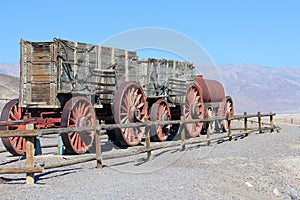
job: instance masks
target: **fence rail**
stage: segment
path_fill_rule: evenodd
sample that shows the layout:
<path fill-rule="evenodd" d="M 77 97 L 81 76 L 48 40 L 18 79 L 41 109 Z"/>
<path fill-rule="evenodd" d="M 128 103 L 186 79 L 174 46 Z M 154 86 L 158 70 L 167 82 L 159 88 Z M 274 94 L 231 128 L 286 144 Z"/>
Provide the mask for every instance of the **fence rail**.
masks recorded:
<path fill-rule="evenodd" d="M 0 131 L 0 138 L 21 136 L 26 138 L 26 167 L 18 168 L 0 168 L 0 174 L 15 173 L 26 173 L 26 184 L 34 184 L 34 173 L 42 173 L 46 169 L 61 167 L 89 161 L 96 160 L 96 168 L 102 168 L 103 159 L 109 159 L 132 155 L 140 153 L 147 153 L 147 160 L 152 160 L 152 151 L 163 148 L 178 146 L 180 145 L 182 150 L 185 150 L 185 144 L 206 143 L 210 145 L 211 141 L 227 138 L 230 140 L 234 137 L 245 135 L 245 136 L 254 131 L 261 133 L 266 130 L 270 130 L 272 132 L 275 130 L 279 131 L 279 127 L 275 126 L 273 120 L 274 113 L 264 114 L 259 113 L 248 115 L 245 111 L 244 115 L 240 115 L 221 117 L 217 117 L 202 119 L 185 120 L 182 116 L 180 120 L 164 121 L 154 121 L 126 124 L 99 124 L 96 126 L 65 128 L 33 129 L 33 124 L 26 124 L 26 130 L 16 130 Z M 96 145 L 96 154 L 91 154 L 79 156 L 79 158 L 61 163 L 55 163 L 47 164 L 43 167 L 34 167 L 34 137 L 52 134 L 62 134 L 70 132 L 90 131 L 95 129 L 96 133 L 95 135 Z M 101 152 L 101 130 L 112 130 L 117 128 L 140 127 L 145 125 L 146 129 L 145 139 L 146 145 L 141 147 L 135 147 L 117 152 Z M 228 131 L 226 135 L 211 135 L 211 130 L 207 129 L 206 138 L 201 137 L 186 139 L 185 136 L 185 124 L 191 123 L 208 122 L 221 121 L 223 120 L 227 120 L 228 126 Z M 168 124 L 180 124 L 179 134 L 180 132 L 180 140 L 176 141 L 170 141 L 158 143 L 151 143 L 150 138 L 151 126 L 164 125 Z M 244 119 L 244 127 L 238 128 L 231 128 L 231 122 L 235 120 L 240 120 Z M 254 129 L 248 127 L 249 118 L 258 118 L 258 127 Z M 269 127 L 264 127 L 261 118 L 263 117 L 269 117 L 270 119 Z M 232 133 L 232 130 L 240 130 L 241 132 Z M 15 123 L 24 123 L 24 121 L 20 120 Z M 4 120 L 0 124 L 1 125 L 5 124 Z"/>

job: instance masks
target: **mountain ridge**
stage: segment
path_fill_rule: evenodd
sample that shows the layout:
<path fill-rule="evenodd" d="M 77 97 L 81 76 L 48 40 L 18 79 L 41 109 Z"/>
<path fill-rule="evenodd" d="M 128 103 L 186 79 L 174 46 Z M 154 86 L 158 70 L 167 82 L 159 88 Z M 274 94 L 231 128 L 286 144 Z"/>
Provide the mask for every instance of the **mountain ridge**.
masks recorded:
<path fill-rule="evenodd" d="M 269 67 L 257 65 L 243 64 L 222 64 L 215 67 L 217 68 L 227 95 L 232 96 L 234 103 L 235 113 L 241 114 L 245 111 L 249 113 L 254 113 L 258 111 L 264 112 L 264 113 L 272 111 L 278 113 L 300 113 L 300 68 L 284 67 Z M 0 85 L 0 98 L 5 99 L 18 98 L 19 82 L 19 63 L 13 63 L 9 64 L 5 63 L 0 65 Z"/>
<path fill-rule="evenodd" d="M 300 112 L 300 68 L 284 67 L 268 67 L 256 65 L 240 64 L 225 64 L 223 65 L 218 65 L 217 67 L 221 75 L 226 92 L 228 95 L 232 96 L 236 104 L 238 104 L 237 112 L 242 113 L 242 107 L 246 112 L 248 107 L 251 112 L 260 111 L 264 112 L 275 111 L 281 113 L 289 113 Z"/>

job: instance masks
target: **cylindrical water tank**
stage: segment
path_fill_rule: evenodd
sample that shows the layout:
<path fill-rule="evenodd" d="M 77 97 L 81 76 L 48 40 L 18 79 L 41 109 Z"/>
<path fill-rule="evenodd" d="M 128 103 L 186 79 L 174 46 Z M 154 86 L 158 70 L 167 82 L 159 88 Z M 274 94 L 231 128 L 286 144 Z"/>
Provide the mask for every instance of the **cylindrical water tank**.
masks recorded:
<path fill-rule="evenodd" d="M 202 92 L 203 98 L 204 103 L 211 102 L 222 102 L 223 98 L 225 97 L 225 93 L 224 88 L 221 83 L 215 80 L 205 80 L 202 75 L 196 75 L 195 77 L 195 81 L 196 85 L 200 88 Z"/>

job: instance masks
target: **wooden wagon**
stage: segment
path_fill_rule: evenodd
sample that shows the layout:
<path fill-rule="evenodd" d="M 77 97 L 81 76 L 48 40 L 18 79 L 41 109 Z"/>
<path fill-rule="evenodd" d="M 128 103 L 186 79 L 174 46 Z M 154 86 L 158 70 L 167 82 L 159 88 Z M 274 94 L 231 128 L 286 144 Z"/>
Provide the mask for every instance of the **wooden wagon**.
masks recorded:
<path fill-rule="evenodd" d="M 178 119 L 183 116 L 187 119 L 196 119 L 204 117 L 203 95 L 200 87 L 195 84 L 194 66 L 190 63 L 161 59 L 138 59 L 136 52 L 120 49 L 58 39 L 48 42 L 34 42 L 21 40 L 20 57 L 20 94 L 19 99 L 14 99 L 5 106 L 1 115 L 1 121 L 14 121 L 21 120 L 25 123 L 32 123 L 36 129 L 55 127 L 77 127 L 95 125 L 97 120 L 101 122 L 123 124 L 127 123 L 144 122 L 148 120 L 157 121 L 164 121 L 174 119 Z M 93 146 L 95 131 L 87 132 L 73 132 L 61 135 L 67 151 L 80 154 L 88 151 Z M 133 146 L 139 144 L 144 134 L 145 128 L 119 128 L 109 133 L 111 138 L 121 145 Z M 14 155 L 22 155 L 26 152 L 25 145 L 25 139 L 20 137 L 2 139 L 6 148 Z M 165 141 L 170 133 L 176 134 L 178 127 L 164 126 L 156 126 L 152 139 L 159 141 Z M 202 123 L 186 124 L 187 133 L 193 137 L 200 135 Z M 3 126 L 2 129 L 25 129 L 25 124 L 19 123 L 13 125 Z"/>

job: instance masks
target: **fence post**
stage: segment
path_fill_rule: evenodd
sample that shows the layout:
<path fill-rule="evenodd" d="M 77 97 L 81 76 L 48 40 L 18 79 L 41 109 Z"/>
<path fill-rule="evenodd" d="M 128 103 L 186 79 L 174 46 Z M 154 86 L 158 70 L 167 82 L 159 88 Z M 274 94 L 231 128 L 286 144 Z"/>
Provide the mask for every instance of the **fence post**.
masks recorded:
<path fill-rule="evenodd" d="M 259 128 L 258 126 L 259 132 L 260 133 L 262 133 L 262 125 L 261 118 L 261 114 L 262 113 L 258 112 L 258 122 Z"/>
<path fill-rule="evenodd" d="M 228 133 L 229 141 L 233 140 L 232 139 L 231 132 L 231 119 L 229 119 L 230 115 L 229 112 L 226 117 L 227 117 L 228 127 Z"/>
<path fill-rule="evenodd" d="M 98 130 L 97 128 L 99 124 L 99 122 L 100 121 L 96 120 L 95 138 L 96 142 L 95 140 L 96 150 L 96 168 L 103 168 L 102 161 L 102 157 L 101 153 L 102 155 L 101 144 L 101 140 L 100 133 L 101 129 Z"/>
<path fill-rule="evenodd" d="M 247 131 L 248 130 L 247 119 L 247 112 L 244 112 L 244 131 Z M 248 133 L 246 133 L 245 136 L 248 136 Z"/>
<path fill-rule="evenodd" d="M 146 148 L 149 149 L 150 147 L 151 146 L 150 141 L 150 132 L 152 129 L 148 126 L 145 127 L 146 133 L 146 140 L 145 138 L 146 142 Z M 147 152 L 147 161 L 151 161 L 152 159 L 152 153 L 150 150 L 148 151 Z M 151 134 L 153 134 L 152 132 Z"/>
<path fill-rule="evenodd" d="M 275 131 L 274 130 L 274 126 L 273 115 L 272 111 L 270 111 L 270 124 L 271 132 Z"/>
<path fill-rule="evenodd" d="M 62 139 L 62 133 L 61 133 L 59 133 L 58 136 L 58 145 L 57 154 L 60 155 L 64 154 L 64 147 Z M 65 134 L 67 133 L 63 133 L 64 134 Z"/>
<path fill-rule="evenodd" d="M 181 135 L 181 143 L 182 151 L 186 150 L 185 149 L 185 125 L 182 121 L 186 118 L 183 116 L 181 116 L 180 119 L 180 130 L 179 128 Z"/>
<path fill-rule="evenodd" d="M 211 124 L 210 123 L 212 122 L 206 122 L 207 125 L 208 123 L 207 131 L 206 129 L 207 135 L 207 140 L 208 138 L 207 145 L 208 146 L 210 146 L 211 142 L 210 140 L 211 128 Z M 205 115 L 205 119 L 208 119 L 209 117 L 207 112 Z"/>
<path fill-rule="evenodd" d="M 31 168 L 34 167 L 34 137 L 26 137 L 26 166 L 27 168 Z M 34 184 L 34 173 L 26 173 L 26 184 Z M 34 130 L 34 125 L 32 124 L 26 124 L 26 130 Z"/>

